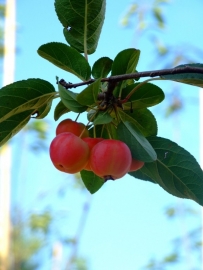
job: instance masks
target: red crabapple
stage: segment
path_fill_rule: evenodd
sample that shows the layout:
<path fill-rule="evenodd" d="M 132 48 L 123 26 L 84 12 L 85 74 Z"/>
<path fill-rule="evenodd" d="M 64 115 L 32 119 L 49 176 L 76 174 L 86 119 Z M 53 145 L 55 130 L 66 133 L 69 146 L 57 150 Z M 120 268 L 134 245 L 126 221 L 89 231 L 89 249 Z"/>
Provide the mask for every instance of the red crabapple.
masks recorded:
<path fill-rule="evenodd" d="M 83 170 L 86 165 L 88 161 L 90 152 L 88 144 L 85 142 L 79 137 L 70 132 L 65 132 L 56 136 L 51 143 L 50 148 L 50 157 L 54 165 L 58 170 L 69 173 L 73 174 Z"/>

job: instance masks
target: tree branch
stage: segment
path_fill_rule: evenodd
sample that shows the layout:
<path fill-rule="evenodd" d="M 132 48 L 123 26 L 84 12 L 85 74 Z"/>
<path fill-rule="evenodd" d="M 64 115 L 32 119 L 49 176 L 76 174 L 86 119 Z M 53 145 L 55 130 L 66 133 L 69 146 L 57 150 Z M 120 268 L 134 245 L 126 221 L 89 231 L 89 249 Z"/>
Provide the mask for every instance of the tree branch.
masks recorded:
<path fill-rule="evenodd" d="M 133 73 L 129 74 L 125 74 L 121 75 L 111 76 L 107 78 L 103 78 L 102 77 L 101 82 L 118 82 L 129 79 L 135 79 L 143 77 L 151 77 L 151 78 L 159 76 L 168 75 L 180 74 L 189 73 L 198 73 L 203 74 L 203 68 L 194 67 L 188 66 L 183 66 L 185 67 L 178 68 L 166 69 L 150 71 L 140 72 Z M 74 84 L 70 83 L 68 83 L 63 79 L 62 79 L 58 82 L 67 89 L 75 88 L 80 86 L 87 85 L 88 85 L 94 82 L 96 80 L 94 79 L 90 79 L 90 80 L 79 83 Z"/>

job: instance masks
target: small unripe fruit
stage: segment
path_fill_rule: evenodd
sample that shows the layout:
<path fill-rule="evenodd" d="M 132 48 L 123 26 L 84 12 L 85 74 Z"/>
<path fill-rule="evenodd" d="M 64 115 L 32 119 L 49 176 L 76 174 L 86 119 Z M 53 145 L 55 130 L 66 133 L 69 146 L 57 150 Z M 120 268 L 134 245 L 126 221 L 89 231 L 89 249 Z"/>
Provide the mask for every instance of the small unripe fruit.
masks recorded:
<path fill-rule="evenodd" d="M 86 165 L 88 161 L 90 152 L 89 147 L 83 140 L 72 133 L 68 132 L 64 132 L 56 136 L 51 143 L 50 148 L 50 157 L 54 165 L 58 170 L 69 173 L 73 174 L 83 170 Z"/>
<path fill-rule="evenodd" d="M 83 142 L 84 140 L 88 145 L 90 150 L 90 154 L 92 149 L 97 143 L 98 143 L 104 140 L 103 138 L 97 138 L 85 137 L 87 138 L 83 138 Z M 90 164 L 89 160 L 87 164 L 84 169 L 85 170 L 92 171 L 91 166 L 90 168 Z"/>
<path fill-rule="evenodd" d="M 105 180 L 112 179 L 117 179 L 123 177 L 129 170 L 131 165 L 132 159 L 131 153 L 130 150 L 126 144 L 118 140 L 108 139 L 100 142 L 93 147 L 91 152 L 90 155 L 90 166 L 93 172 L 97 175 L 104 178 Z"/>
<path fill-rule="evenodd" d="M 133 159 L 132 158 L 132 162 L 130 167 L 129 172 L 134 171 L 136 171 L 140 169 L 144 166 L 144 162 L 139 160 Z"/>
<path fill-rule="evenodd" d="M 76 136 L 80 136 L 81 135 L 81 138 L 87 137 L 89 136 L 89 132 L 83 123 L 79 123 L 70 119 L 66 119 L 62 121 L 58 124 L 58 125 L 56 129 L 56 135 L 58 135 L 65 132 L 70 132 L 76 135 Z M 84 133 L 83 131 L 84 129 Z M 80 134 L 82 133 L 82 135 Z"/>

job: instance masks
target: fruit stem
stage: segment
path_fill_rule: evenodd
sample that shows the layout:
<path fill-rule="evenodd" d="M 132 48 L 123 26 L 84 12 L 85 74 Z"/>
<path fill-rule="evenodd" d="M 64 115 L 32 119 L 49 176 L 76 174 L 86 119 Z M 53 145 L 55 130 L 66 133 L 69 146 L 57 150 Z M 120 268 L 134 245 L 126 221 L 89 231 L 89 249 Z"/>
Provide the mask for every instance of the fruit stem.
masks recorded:
<path fill-rule="evenodd" d="M 85 126 L 82 131 L 79 137 L 80 139 L 85 131 L 86 127 L 87 126 Z"/>
<path fill-rule="evenodd" d="M 101 136 L 102 137 L 104 129 L 104 126 L 106 125 L 102 125 Z"/>
<path fill-rule="evenodd" d="M 96 126 L 94 124 L 93 131 L 93 135 L 95 139 L 96 137 Z"/>
<path fill-rule="evenodd" d="M 80 113 L 78 113 L 77 117 L 76 117 L 75 121 L 76 123 L 80 115 Z"/>
<path fill-rule="evenodd" d="M 110 139 L 112 139 L 112 136 L 109 130 L 108 125 L 106 125 L 107 132 Z"/>

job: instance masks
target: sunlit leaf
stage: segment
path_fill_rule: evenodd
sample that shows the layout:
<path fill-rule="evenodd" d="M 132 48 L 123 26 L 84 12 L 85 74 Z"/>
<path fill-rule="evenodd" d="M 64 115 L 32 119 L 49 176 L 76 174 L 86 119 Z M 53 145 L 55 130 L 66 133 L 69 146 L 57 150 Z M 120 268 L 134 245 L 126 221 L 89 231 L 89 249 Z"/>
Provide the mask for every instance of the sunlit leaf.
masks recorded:
<path fill-rule="evenodd" d="M 49 103 L 54 98 L 55 94 L 55 90 L 52 84 L 44 80 L 40 79 L 29 79 L 27 80 L 19 81 L 11 84 L 4 87 L 0 90 L 0 122 L 4 121 L 14 115 L 29 110 L 36 111 Z"/>
<path fill-rule="evenodd" d="M 47 103 L 47 104 L 35 111 L 36 117 L 34 118 L 38 119 L 42 119 L 47 116 L 51 109 L 52 104 L 52 100 Z"/>

